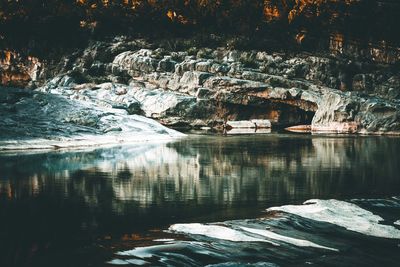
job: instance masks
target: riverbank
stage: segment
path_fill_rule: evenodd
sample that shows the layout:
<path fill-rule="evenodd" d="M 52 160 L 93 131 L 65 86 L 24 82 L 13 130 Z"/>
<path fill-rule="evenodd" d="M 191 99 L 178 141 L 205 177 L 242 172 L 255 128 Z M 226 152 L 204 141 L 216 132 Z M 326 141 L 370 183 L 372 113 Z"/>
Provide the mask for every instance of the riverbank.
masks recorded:
<path fill-rule="evenodd" d="M 20 89 L 1 88 L 0 93 L 0 134 L 0 150 L 54 149 L 105 145 L 166 140 L 185 136 L 174 130 L 169 129 L 154 121 L 139 115 L 129 115 L 126 110 L 113 108 L 105 108 L 91 103 L 68 99 L 61 95 L 43 93 L 35 91 Z"/>
<path fill-rule="evenodd" d="M 78 146 L 109 144 L 175 137 L 181 135 L 162 126 L 179 129 L 223 129 L 227 121 L 246 121 L 259 120 L 270 121 L 272 129 L 292 127 L 314 133 L 400 135 L 400 71 L 395 65 L 375 63 L 361 58 L 348 58 L 332 54 L 282 53 L 251 50 L 243 51 L 228 47 L 193 47 L 190 40 L 178 39 L 175 48 L 168 46 L 168 42 L 117 37 L 108 41 L 93 41 L 87 47 L 66 55 L 56 62 L 44 61 L 37 58 L 24 58 L 14 53 L 1 62 L 2 78 L 7 77 L 8 81 L 31 89 L 26 91 L 7 89 L 2 89 L 2 148 L 22 148 Z"/>

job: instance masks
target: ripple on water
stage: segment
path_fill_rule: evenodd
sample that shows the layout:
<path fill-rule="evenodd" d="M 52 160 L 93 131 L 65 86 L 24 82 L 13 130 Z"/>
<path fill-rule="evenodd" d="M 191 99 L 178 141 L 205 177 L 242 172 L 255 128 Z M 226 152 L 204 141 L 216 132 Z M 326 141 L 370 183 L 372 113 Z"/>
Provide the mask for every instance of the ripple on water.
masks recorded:
<path fill-rule="evenodd" d="M 198 223 L 174 224 L 165 232 L 166 236 L 173 235 L 175 240 L 168 239 L 162 244 L 145 247 L 139 247 L 126 251 L 118 252 L 116 257 L 124 257 L 133 260 L 146 261 L 146 264 L 166 266 L 170 265 L 213 266 L 301 266 L 310 264 L 325 265 L 339 264 L 351 266 L 355 264 L 373 264 L 381 261 L 386 266 L 396 266 L 400 258 L 393 254 L 392 258 L 386 256 L 397 251 L 400 237 L 400 231 L 390 222 L 368 210 L 360 207 L 352 202 L 366 206 L 373 201 L 373 206 L 388 205 L 400 211 L 400 207 L 396 201 L 400 202 L 399 198 L 377 200 L 353 200 L 349 201 L 312 199 L 305 202 L 301 205 L 291 205 L 269 208 L 265 217 L 254 219 L 229 221 L 217 223 L 202 224 Z M 116 264 L 116 259 L 108 263 Z M 187 241 L 179 240 L 181 237 Z M 399 224 L 400 220 L 393 223 Z M 159 238 L 157 242 L 163 241 Z"/>

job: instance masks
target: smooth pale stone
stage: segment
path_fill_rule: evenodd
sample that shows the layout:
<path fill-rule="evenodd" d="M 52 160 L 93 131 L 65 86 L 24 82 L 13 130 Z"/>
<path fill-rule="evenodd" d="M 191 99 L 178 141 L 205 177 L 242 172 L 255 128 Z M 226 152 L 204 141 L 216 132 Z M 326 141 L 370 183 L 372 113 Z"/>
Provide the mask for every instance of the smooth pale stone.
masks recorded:
<path fill-rule="evenodd" d="M 248 121 L 227 121 L 226 123 L 227 127 L 234 128 L 256 128 L 256 124 L 254 122 Z"/>
<path fill-rule="evenodd" d="M 268 208 L 267 211 L 279 211 L 294 214 L 299 216 L 317 221 L 326 222 L 345 228 L 348 230 L 371 236 L 394 239 L 400 239 L 400 231 L 393 226 L 381 224 L 381 222 L 385 220 L 381 217 L 352 203 L 332 199 L 328 200 L 312 199 L 304 202 L 303 205 L 288 205 L 277 207 Z"/>
<path fill-rule="evenodd" d="M 256 124 L 250 121 L 226 121 L 228 122 L 226 124 L 228 128 L 256 128 Z"/>
<path fill-rule="evenodd" d="M 279 246 L 279 244 L 273 242 L 262 238 L 255 238 L 251 236 L 245 234 L 241 232 L 224 226 L 216 225 L 208 225 L 197 223 L 190 223 L 188 224 L 175 224 L 170 226 L 169 230 L 174 232 L 181 233 L 207 236 L 211 238 L 231 241 L 236 242 L 265 242 L 270 243 L 274 245 Z"/>
<path fill-rule="evenodd" d="M 226 125 L 227 125 L 228 128 L 271 128 L 271 123 L 269 120 L 255 119 L 254 120 L 250 120 L 234 121 L 227 121 Z"/>
<path fill-rule="evenodd" d="M 271 133 L 271 129 L 267 128 L 255 129 L 257 128 L 234 128 L 227 131 L 227 134 L 231 135 L 242 134 L 264 134 Z"/>
<path fill-rule="evenodd" d="M 357 122 L 329 122 L 329 123 L 322 125 L 312 125 L 311 127 L 311 131 L 315 133 L 355 133 L 358 131 L 359 125 Z"/>
<path fill-rule="evenodd" d="M 266 237 L 272 239 L 282 241 L 286 243 L 292 244 L 296 246 L 303 247 L 313 247 L 317 248 L 330 250 L 334 251 L 338 251 L 337 249 L 320 245 L 317 244 L 307 240 L 302 239 L 298 239 L 281 235 L 278 234 L 271 231 L 261 229 L 257 229 L 245 227 L 241 227 L 241 229 L 248 232 Z"/>
<path fill-rule="evenodd" d="M 138 259 L 114 259 L 110 261 L 109 260 L 108 264 L 115 265 L 144 265 L 149 264 L 149 262 Z"/>

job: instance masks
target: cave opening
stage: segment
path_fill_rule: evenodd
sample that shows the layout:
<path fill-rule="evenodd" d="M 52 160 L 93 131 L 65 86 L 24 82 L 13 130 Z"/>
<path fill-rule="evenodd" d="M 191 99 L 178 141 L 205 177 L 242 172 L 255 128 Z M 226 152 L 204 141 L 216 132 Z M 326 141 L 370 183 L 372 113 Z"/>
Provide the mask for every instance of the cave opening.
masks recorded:
<path fill-rule="evenodd" d="M 284 103 L 274 103 L 269 101 L 261 104 L 253 105 L 225 104 L 223 108 L 219 110 L 219 117 L 226 120 L 237 121 L 241 120 L 264 119 L 270 120 L 273 128 L 278 129 L 282 129 L 288 127 L 300 125 L 310 125 L 315 114 L 316 109 L 316 105 L 313 105 L 302 108 L 298 106 Z"/>

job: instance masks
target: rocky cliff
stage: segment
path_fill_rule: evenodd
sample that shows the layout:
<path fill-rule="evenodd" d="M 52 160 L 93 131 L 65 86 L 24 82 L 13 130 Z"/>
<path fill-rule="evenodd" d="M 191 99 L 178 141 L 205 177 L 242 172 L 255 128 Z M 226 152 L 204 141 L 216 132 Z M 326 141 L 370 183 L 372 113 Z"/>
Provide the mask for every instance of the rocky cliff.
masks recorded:
<path fill-rule="evenodd" d="M 79 50 L 62 58 L 57 64 L 37 61 L 31 68 L 14 67 L 14 72 L 24 73 L 25 84 L 40 91 L 63 95 L 69 98 L 94 103 L 103 107 L 122 109 L 131 114 L 139 114 L 159 120 L 164 125 L 175 127 L 197 128 L 204 127 L 221 127 L 228 120 L 270 119 L 274 127 L 280 126 L 311 125 L 311 131 L 318 132 L 384 134 L 400 134 L 400 72 L 396 65 L 386 65 L 355 58 L 345 58 L 338 55 L 321 55 L 302 53 L 269 53 L 262 51 L 240 51 L 226 47 L 212 48 L 187 46 L 183 49 L 176 48 L 169 43 L 162 45 L 136 39 L 132 41 L 121 36 L 108 42 L 94 42 L 85 49 Z M 2 63 L 3 73 L 13 65 L 11 61 L 7 64 Z"/>

